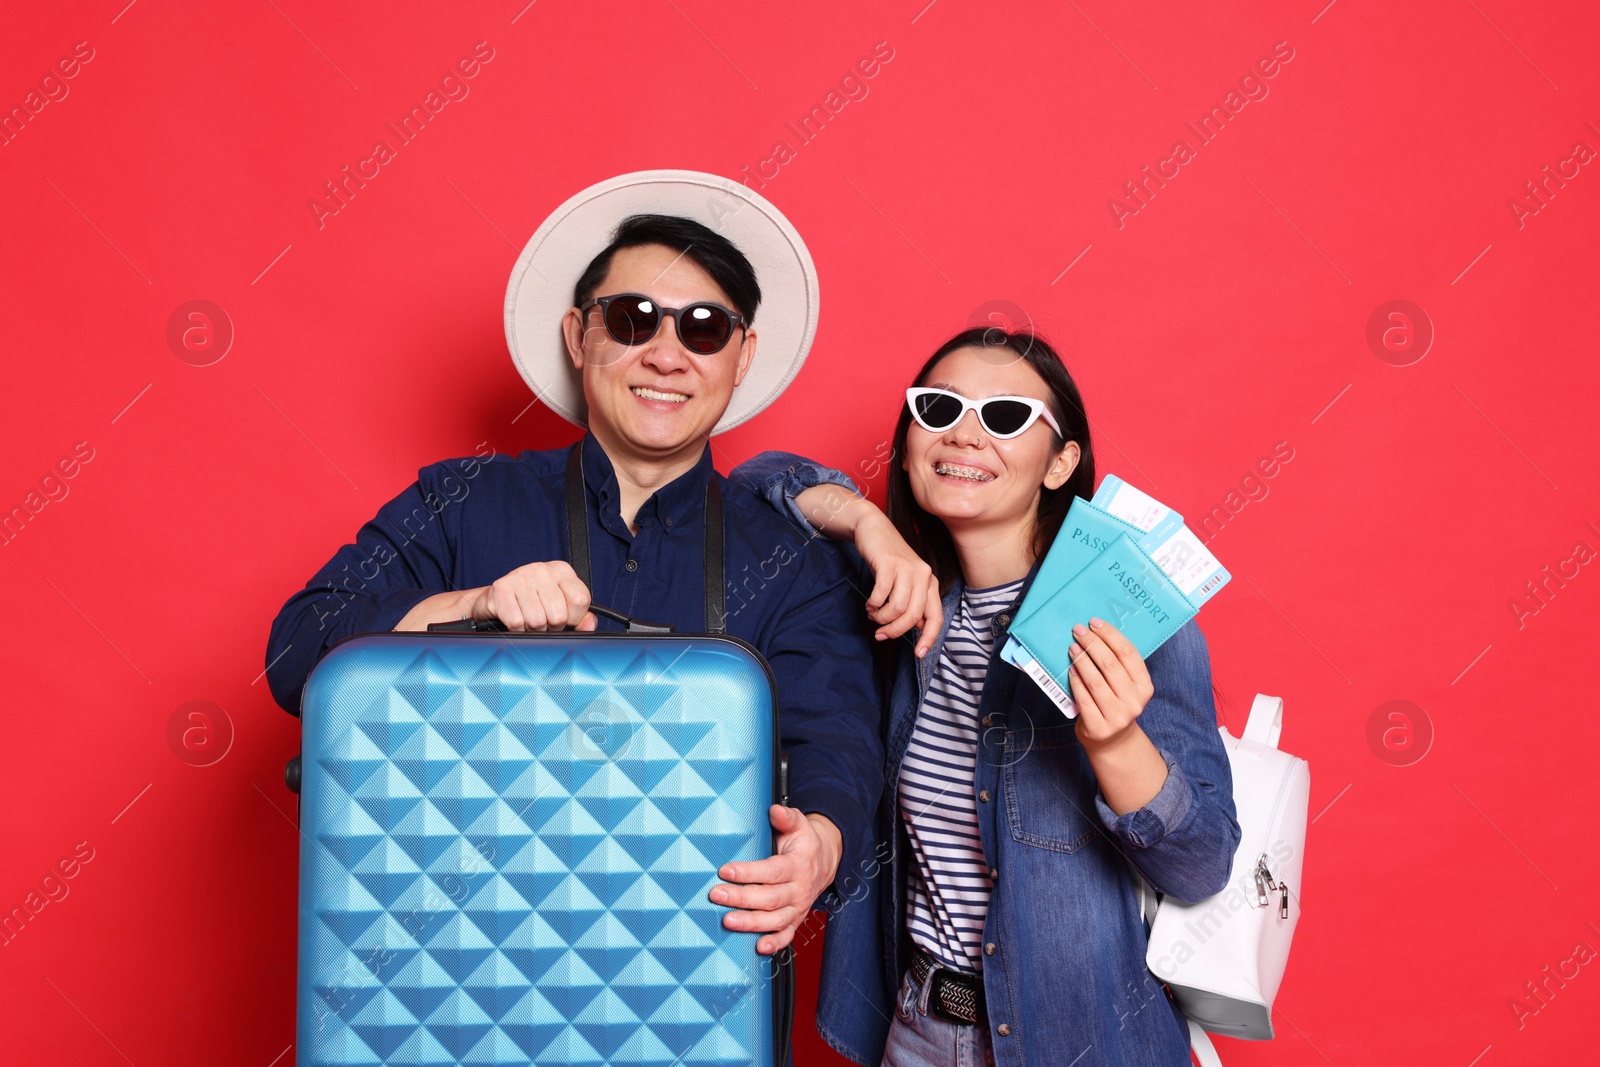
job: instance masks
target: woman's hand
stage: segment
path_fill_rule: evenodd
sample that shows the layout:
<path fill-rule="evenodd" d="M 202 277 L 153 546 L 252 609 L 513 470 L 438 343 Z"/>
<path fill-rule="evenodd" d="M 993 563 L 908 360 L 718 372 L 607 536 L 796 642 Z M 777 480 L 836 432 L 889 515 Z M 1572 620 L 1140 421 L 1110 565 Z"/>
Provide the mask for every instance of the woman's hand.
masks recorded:
<path fill-rule="evenodd" d="M 1068 680 L 1079 711 L 1075 731 L 1089 759 L 1107 805 L 1118 815 L 1141 809 L 1155 797 L 1167 780 L 1167 762 L 1136 721 L 1155 691 L 1143 658 L 1131 642 L 1111 624 L 1092 617 L 1089 626 L 1075 625 Z"/>
<path fill-rule="evenodd" d="M 868 616 L 880 626 L 875 636 L 879 641 L 900 636 L 920 625 L 921 632 L 914 653 L 921 658 L 931 648 L 942 627 L 942 605 L 937 581 L 930 565 L 914 552 L 887 517 L 872 504 L 862 501 L 872 511 L 858 522 L 855 529 L 855 544 L 862 557 L 875 573 L 875 585 L 867 600 Z"/>
<path fill-rule="evenodd" d="M 1076 733 L 1086 748 L 1110 746 L 1125 738 L 1136 728 L 1136 720 L 1154 693 L 1154 687 L 1143 659 L 1133 644 L 1112 625 L 1097 618 L 1091 618 L 1089 628 L 1080 624 L 1073 627 L 1075 642 L 1068 652 L 1073 664 L 1068 672 L 1071 690 L 1079 711 Z"/>
<path fill-rule="evenodd" d="M 826 484 L 807 488 L 795 500 L 814 527 L 834 539 L 851 541 L 875 575 L 875 584 L 867 600 L 868 616 L 880 626 L 875 635 L 879 641 L 899 637 L 918 625 L 922 630 L 914 652 L 920 658 L 931 648 L 942 627 L 942 603 L 931 567 L 913 551 L 884 513 L 871 502 L 837 485 Z"/>

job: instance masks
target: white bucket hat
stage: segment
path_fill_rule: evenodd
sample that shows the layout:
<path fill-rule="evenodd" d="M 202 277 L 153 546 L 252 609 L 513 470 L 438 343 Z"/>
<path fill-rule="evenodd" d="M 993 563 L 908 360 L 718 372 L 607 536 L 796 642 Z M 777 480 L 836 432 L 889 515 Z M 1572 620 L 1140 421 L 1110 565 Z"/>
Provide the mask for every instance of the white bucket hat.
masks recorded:
<path fill-rule="evenodd" d="M 618 223 L 632 215 L 646 213 L 689 217 L 727 238 L 751 262 L 763 295 L 755 325 L 759 339 L 756 357 L 712 433 L 721 433 L 753 417 L 776 399 L 799 372 L 814 338 L 818 315 L 819 288 L 814 262 L 799 234 L 779 210 L 751 189 L 730 179 L 697 171 L 657 170 L 624 174 L 591 186 L 567 200 L 542 223 L 523 250 L 511 274 L 505 301 L 505 324 L 509 348 L 517 368 L 539 399 L 565 419 L 586 426 L 587 410 L 580 373 L 567 354 L 561 326 L 564 313 L 573 306 L 574 285 L 595 256 L 607 246 Z"/>

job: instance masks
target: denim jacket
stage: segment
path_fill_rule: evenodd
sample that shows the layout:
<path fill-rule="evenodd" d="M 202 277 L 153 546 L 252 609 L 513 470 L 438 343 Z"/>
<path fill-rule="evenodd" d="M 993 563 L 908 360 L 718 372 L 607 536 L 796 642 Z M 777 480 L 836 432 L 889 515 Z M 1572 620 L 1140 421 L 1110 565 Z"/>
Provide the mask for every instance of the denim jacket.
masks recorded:
<path fill-rule="evenodd" d="M 1163 787 L 1143 808 L 1118 816 L 1106 803 L 1072 724 L 1032 682 L 997 655 L 1015 605 L 995 616 L 996 644 L 979 704 L 981 726 L 974 784 L 983 849 L 995 881 L 985 924 L 983 984 L 997 1067 L 1033 1065 L 1184 1065 L 1190 1063 L 1184 1018 L 1144 962 L 1148 931 L 1141 915 L 1135 867 L 1156 891 L 1192 903 L 1224 889 L 1239 839 L 1228 760 L 1218 733 L 1205 638 L 1192 620 L 1145 660 L 1156 690 L 1138 721 L 1169 767 Z M 816 1029 L 836 1051 L 868 1067 L 880 1064 L 900 977 L 910 961 L 905 916 L 912 857 L 897 803 L 900 768 L 945 637 L 943 633 L 923 660 L 911 654 L 915 633 L 897 643 L 885 720 L 887 765 L 876 858 L 860 871 L 841 871 L 821 903 L 830 914 L 825 937 Z M 768 452 L 738 469 L 775 505 L 803 523 L 793 495 L 821 481 L 855 488 L 844 475 L 788 454 Z M 958 581 L 943 600 L 945 624 L 955 615 L 964 587 Z M 1018 605 L 1037 573 L 1036 563 L 1017 598 Z"/>

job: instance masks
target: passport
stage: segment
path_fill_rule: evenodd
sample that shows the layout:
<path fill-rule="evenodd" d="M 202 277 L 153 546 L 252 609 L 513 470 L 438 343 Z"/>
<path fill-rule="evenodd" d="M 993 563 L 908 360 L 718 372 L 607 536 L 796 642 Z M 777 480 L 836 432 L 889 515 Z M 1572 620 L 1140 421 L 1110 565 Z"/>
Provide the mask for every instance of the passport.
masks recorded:
<path fill-rule="evenodd" d="M 1144 530 L 1101 509 L 1081 497 L 1075 497 L 1065 519 L 1016 615 L 1012 629 L 1022 624 L 1055 591 L 1063 586 L 1121 535 L 1144 537 Z"/>
<path fill-rule="evenodd" d="M 1225 585 L 1231 577 L 1177 513 L 1109 474 L 1091 502 L 1076 497 L 1013 622 L 1000 656 L 1031 677 L 1070 719 L 1078 714 L 1067 680 L 1073 626 L 1097 616 L 1113 624 L 1146 659 Z"/>

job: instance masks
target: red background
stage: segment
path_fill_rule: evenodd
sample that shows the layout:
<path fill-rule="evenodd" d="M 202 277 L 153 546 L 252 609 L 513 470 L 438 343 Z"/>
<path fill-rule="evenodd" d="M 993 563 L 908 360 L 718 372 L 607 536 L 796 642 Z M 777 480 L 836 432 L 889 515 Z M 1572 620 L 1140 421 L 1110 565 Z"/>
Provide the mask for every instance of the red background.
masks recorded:
<path fill-rule="evenodd" d="M 1280 441 L 1294 453 L 1211 542 L 1236 579 L 1203 613 L 1225 722 L 1237 732 L 1256 690 L 1286 697 L 1285 745 L 1314 769 L 1304 911 L 1270 1044 L 1220 1043 L 1229 1064 L 1565 1063 L 1588 1054 L 1600 985 L 1590 966 L 1531 1001 L 1523 984 L 1600 945 L 1593 836 L 1593 641 L 1600 577 L 1573 547 L 1600 548 L 1600 483 L 1594 457 L 1600 167 L 1588 164 L 1521 223 L 1508 202 L 1581 141 L 1600 149 L 1599 15 L 1590 4 L 1301 2 L 1284 5 L 981 5 L 959 0 L 757 6 L 696 0 L 602 3 L 104 3 L 15 7 L 0 42 L 0 106 L 10 109 L 83 40 L 95 55 L 0 153 L 6 224 L 0 503 L 9 513 L 81 441 L 94 455 L 0 550 L 0 659 L 9 685 L 0 910 L 18 906 L 80 841 L 94 856 L 0 953 L 0 1038 L 12 1063 L 269 1065 L 293 1039 L 296 808 L 280 777 L 300 730 L 260 679 L 267 626 L 283 600 L 424 464 L 489 444 L 503 453 L 566 444 L 576 432 L 530 400 L 505 351 L 501 300 L 515 254 L 548 211 L 581 187 L 626 170 L 681 166 L 737 176 L 786 141 L 793 154 L 763 189 L 804 234 L 819 267 L 825 310 L 805 372 L 771 410 L 715 442 L 719 468 L 780 445 L 858 472 L 889 433 L 898 391 L 927 353 L 989 300 L 1006 299 L 1061 345 L 1084 390 L 1102 464 L 1195 518 L 1220 503 Z M 320 228 L 308 203 L 481 40 L 495 51 L 469 88 Z M 177 357 L 165 338 L 169 315 L 195 298 L 219 304 L 236 331 L 226 358 L 202 368 Z M 1437 335 L 1421 361 L 1396 367 L 1367 345 L 1368 317 L 1391 298 L 1423 307 Z M 193 767 L 168 744 L 168 719 L 191 699 L 220 705 L 235 733 L 225 759 Z M 1281 41 L 1294 59 L 1204 148 L 1187 129 Z M 894 56 L 809 144 L 788 130 L 883 40 Z M 1183 137 L 1198 155 L 1119 228 L 1107 201 Z M 1431 723 L 1431 749 L 1404 767 L 1408 734 L 1369 744 L 1368 719 L 1388 700 L 1412 701 L 1410 748 Z M 1567 577 L 1519 615 L 1511 601 L 1567 559 Z M 801 1062 L 836 1062 L 802 1021 Z"/>

